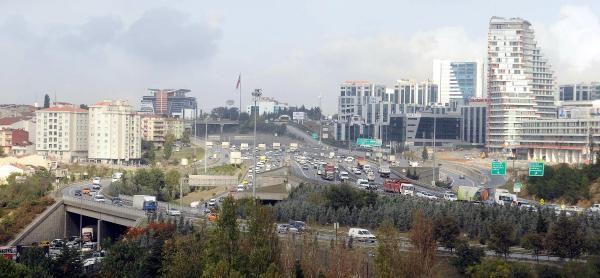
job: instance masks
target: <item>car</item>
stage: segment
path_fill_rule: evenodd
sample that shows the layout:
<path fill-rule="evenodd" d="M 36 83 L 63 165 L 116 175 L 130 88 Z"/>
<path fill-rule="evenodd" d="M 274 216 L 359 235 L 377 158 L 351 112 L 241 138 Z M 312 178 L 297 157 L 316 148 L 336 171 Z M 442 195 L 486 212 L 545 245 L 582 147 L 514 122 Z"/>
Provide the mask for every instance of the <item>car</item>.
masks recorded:
<path fill-rule="evenodd" d="M 173 208 L 169 208 L 166 213 L 168 214 L 166 215 L 175 216 L 179 216 L 181 215 L 181 211 L 177 209 Z"/>
<path fill-rule="evenodd" d="M 74 191 L 74 196 L 82 196 L 82 190 L 77 189 L 77 190 Z"/>
<path fill-rule="evenodd" d="M 89 195 L 91 194 L 91 191 L 89 187 L 84 187 L 82 190 L 82 194 Z"/>
<path fill-rule="evenodd" d="M 289 229 L 292 226 L 288 224 L 278 224 L 276 228 L 277 233 L 287 233 Z"/>
<path fill-rule="evenodd" d="M 356 167 L 354 168 L 353 169 L 353 173 L 356 175 L 361 175 L 362 173 L 360 169 Z"/>
<path fill-rule="evenodd" d="M 342 181 L 345 181 L 349 179 L 349 173 L 345 171 L 340 171 L 339 175 L 339 179 Z"/>
<path fill-rule="evenodd" d="M 361 228 L 350 228 L 348 232 L 348 237 L 350 237 L 359 241 L 369 242 L 373 242 L 377 239 L 376 238 L 369 230 Z"/>
<path fill-rule="evenodd" d="M 100 184 L 92 184 L 92 189 L 97 190 L 99 190 L 101 188 Z"/>
<path fill-rule="evenodd" d="M 302 167 L 303 170 L 309 170 L 309 168 L 308 164 L 303 164 Z"/>
<path fill-rule="evenodd" d="M 102 194 L 98 193 L 99 194 L 94 195 L 93 200 L 96 202 L 105 202 L 106 200 L 104 196 Z"/>
<path fill-rule="evenodd" d="M 101 183 L 101 178 L 99 177 L 94 177 L 92 181 L 93 185 L 94 184 L 100 185 Z"/>
<path fill-rule="evenodd" d="M 85 253 L 86 252 L 91 252 L 96 250 L 97 248 L 97 243 L 95 242 L 85 242 L 82 247 L 81 252 Z"/>
<path fill-rule="evenodd" d="M 451 201 L 457 201 L 457 197 L 454 193 L 450 192 L 446 192 L 445 194 L 444 192 L 443 198 L 444 200 Z"/>
<path fill-rule="evenodd" d="M 600 204 L 594 204 L 588 209 L 592 212 L 596 212 L 596 213 L 600 212 Z"/>
<path fill-rule="evenodd" d="M 353 157 L 349 156 L 344 159 L 345 161 L 345 162 L 349 163 L 353 163 L 354 159 Z"/>
<path fill-rule="evenodd" d="M 237 187 L 237 192 L 243 192 L 245 190 L 245 186 L 243 184 L 239 184 Z"/>
<path fill-rule="evenodd" d="M 356 181 L 357 186 L 358 186 L 362 188 L 369 188 L 369 181 L 365 179 L 357 179 L 357 183 Z"/>
<path fill-rule="evenodd" d="M 302 221 L 299 221 L 291 220 L 289 223 L 290 226 L 298 230 L 299 231 L 305 231 L 307 228 L 306 223 Z"/>
<path fill-rule="evenodd" d="M 210 207 L 216 206 L 216 199 L 210 199 L 208 203 L 208 206 L 212 206 Z"/>
<path fill-rule="evenodd" d="M 64 245 L 64 241 L 61 239 L 55 239 L 51 241 L 50 246 L 53 247 L 62 247 Z"/>

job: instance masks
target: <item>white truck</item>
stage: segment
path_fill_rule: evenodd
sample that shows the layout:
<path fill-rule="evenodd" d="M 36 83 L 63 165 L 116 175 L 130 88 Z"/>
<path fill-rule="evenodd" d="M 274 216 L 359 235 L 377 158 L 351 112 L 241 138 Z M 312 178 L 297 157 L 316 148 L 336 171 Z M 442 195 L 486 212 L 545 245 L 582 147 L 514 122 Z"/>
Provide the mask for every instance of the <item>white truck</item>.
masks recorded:
<path fill-rule="evenodd" d="M 495 189 L 494 196 L 494 202 L 499 205 L 507 205 L 509 206 L 517 203 L 517 198 L 515 194 L 511 194 L 508 190 L 504 189 Z"/>
<path fill-rule="evenodd" d="M 272 144 L 272 148 L 275 150 L 280 150 L 281 148 L 281 144 L 278 142 L 273 142 Z"/>
<path fill-rule="evenodd" d="M 401 186 L 401 194 L 404 195 L 411 196 L 415 196 L 415 189 L 413 184 L 407 183 L 402 183 Z"/>
<path fill-rule="evenodd" d="M 289 146 L 289 150 L 293 152 L 294 151 L 298 150 L 298 143 L 290 143 Z"/>
<path fill-rule="evenodd" d="M 238 165 L 242 163 L 242 157 L 241 152 L 237 151 L 232 151 L 229 156 L 230 160 L 230 164 L 233 164 Z"/>
<path fill-rule="evenodd" d="M 590 207 L 590 211 L 597 213 L 600 213 L 600 204 L 594 204 Z"/>
<path fill-rule="evenodd" d="M 213 147 L 213 142 L 209 141 L 206 141 L 205 144 L 206 149 L 212 149 Z"/>
<path fill-rule="evenodd" d="M 121 172 L 116 172 L 112 174 L 112 177 L 111 182 L 115 182 L 121 180 L 121 179 L 123 175 L 123 173 Z"/>
<path fill-rule="evenodd" d="M 240 150 L 248 150 L 249 148 L 249 144 L 247 143 L 241 143 L 240 146 Z"/>
<path fill-rule="evenodd" d="M 85 242 L 89 242 L 93 241 L 93 233 L 94 235 L 93 228 L 91 227 L 84 227 L 81 232 L 82 234 L 82 241 Z"/>
<path fill-rule="evenodd" d="M 262 143 L 260 144 L 258 144 L 258 149 L 261 150 L 265 150 L 267 149 L 266 144 Z"/>
<path fill-rule="evenodd" d="M 333 159 L 335 156 L 335 152 L 330 152 L 328 156 L 329 159 Z"/>
<path fill-rule="evenodd" d="M 222 142 L 221 145 L 222 149 L 229 149 L 230 147 L 230 142 Z"/>

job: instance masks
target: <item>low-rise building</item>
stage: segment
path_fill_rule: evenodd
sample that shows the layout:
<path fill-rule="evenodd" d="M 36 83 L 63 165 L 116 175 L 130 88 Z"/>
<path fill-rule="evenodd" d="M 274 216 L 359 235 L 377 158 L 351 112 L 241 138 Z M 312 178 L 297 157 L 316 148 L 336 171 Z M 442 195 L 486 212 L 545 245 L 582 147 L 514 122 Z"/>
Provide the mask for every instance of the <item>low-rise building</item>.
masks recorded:
<path fill-rule="evenodd" d="M 154 143 L 154 145 L 161 148 L 165 141 L 168 134 L 172 134 L 178 140 L 182 138 L 184 131 L 184 124 L 182 120 L 175 118 L 171 118 L 159 115 L 143 115 L 141 118 L 141 124 L 142 140 Z"/>
<path fill-rule="evenodd" d="M 254 102 L 247 106 L 247 113 L 251 115 L 254 111 L 258 111 L 259 114 L 270 114 L 282 112 L 288 109 L 288 104 L 278 101 L 273 98 L 267 97 L 261 97 L 256 103 L 256 107 Z"/>
<path fill-rule="evenodd" d="M 30 145 L 28 132 L 24 130 L 20 129 L 0 129 L 0 148 L 4 154 L 12 155 L 12 151 L 14 146 L 19 146 Z"/>

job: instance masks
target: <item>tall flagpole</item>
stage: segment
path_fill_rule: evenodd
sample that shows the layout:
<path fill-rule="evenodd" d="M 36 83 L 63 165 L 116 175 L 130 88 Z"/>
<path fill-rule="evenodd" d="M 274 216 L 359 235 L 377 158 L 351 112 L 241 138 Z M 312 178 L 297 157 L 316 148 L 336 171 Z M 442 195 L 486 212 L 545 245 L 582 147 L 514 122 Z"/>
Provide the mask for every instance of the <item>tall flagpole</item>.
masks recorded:
<path fill-rule="evenodd" d="M 241 117 L 241 116 L 242 110 L 241 112 L 242 106 L 242 89 L 241 76 L 241 72 L 239 75 L 239 106 L 238 117 L 238 121 L 240 121 Z"/>

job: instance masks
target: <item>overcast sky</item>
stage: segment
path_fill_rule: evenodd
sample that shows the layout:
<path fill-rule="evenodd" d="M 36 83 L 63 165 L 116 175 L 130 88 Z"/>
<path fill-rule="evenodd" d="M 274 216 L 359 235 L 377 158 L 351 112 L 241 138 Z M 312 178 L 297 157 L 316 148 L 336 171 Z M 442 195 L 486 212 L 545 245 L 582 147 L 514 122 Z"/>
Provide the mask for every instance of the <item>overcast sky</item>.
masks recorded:
<path fill-rule="evenodd" d="M 203 108 L 224 105 L 227 99 L 235 100 L 237 106 L 239 95 L 235 87 L 238 73 L 242 72 L 243 104 L 247 105 L 252 88 L 262 88 L 264 94 L 294 105 L 317 106 L 319 94 L 323 95 L 323 108 L 328 112 L 335 111 L 339 83 L 345 80 L 366 80 L 391 86 L 400 78 L 426 79 L 431 77 L 432 60 L 436 58 L 459 59 L 485 59 L 487 29 L 490 16 L 523 17 L 532 23 L 539 43 L 553 65 L 559 83 L 600 80 L 600 1 L 560 1 L 498 0 L 430 1 L 298 0 L 211 1 L 111 0 L 94 1 L 66 0 L 38 1 L 22 0 L 16 1 L 0 0 L 0 103 L 42 103 L 44 94 L 56 95 L 59 101 L 90 103 L 109 98 L 127 99 L 137 107 L 147 88 L 189 88 Z"/>

